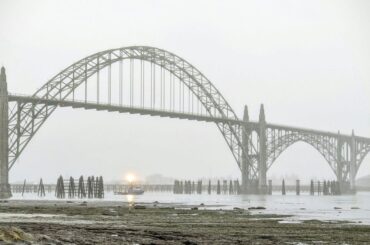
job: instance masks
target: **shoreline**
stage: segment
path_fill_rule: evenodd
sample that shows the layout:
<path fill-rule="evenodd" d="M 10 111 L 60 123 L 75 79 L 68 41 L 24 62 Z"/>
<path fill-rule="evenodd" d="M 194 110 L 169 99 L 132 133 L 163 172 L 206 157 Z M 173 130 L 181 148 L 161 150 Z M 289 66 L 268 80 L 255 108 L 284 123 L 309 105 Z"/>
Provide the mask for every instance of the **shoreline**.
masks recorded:
<path fill-rule="evenodd" d="M 61 201 L 22 201 L 11 200 L 0 204 L 0 241 L 12 242 L 16 241 L 31 244 L 146 244 L 220 244 L 230 243 L 251 244 L 297 244 L 328 243 L 367 244 L 370 240 L 370 225 L 358 225 L 340 221 L 332 221 L 326 222 L 315 220 L 308 220 L 297 223 L 283 221 L 288 215 L 265 214 L 243 209 L 225 210 L 221 208 L 213 209 L 207 209 L 207 205 L 196 207 L 192 205 L 149 203 L 137 203 L 131 207 L 128 202 Z"/>

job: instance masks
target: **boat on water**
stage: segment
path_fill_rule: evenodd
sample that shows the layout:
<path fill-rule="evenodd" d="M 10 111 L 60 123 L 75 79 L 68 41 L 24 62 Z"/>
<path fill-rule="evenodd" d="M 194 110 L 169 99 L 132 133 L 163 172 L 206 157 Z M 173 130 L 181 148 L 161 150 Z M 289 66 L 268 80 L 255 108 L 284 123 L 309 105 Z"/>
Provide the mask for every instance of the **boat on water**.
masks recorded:
<path fill-rule="evenodd" d="M 141 195 L 145 192 L 144 191 L 142 188 L 138 187 L 130 187 L 126 190 L 128 191 L 116 192 L 113 194 L 117 195 Z"/>

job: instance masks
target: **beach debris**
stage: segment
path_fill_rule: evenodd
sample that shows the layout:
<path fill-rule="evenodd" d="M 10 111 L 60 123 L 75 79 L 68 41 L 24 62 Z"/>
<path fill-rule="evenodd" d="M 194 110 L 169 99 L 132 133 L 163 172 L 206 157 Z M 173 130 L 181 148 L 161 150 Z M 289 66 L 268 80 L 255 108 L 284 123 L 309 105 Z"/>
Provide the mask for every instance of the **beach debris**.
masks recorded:
<path fill-rule="evenodd" d="M 258 207 L 249 207 L 248 210 L 264 210 L 267 208 L 260 206 L 256 206 Z"/>
<path fill-rule="evenodd" d="M 146 209 L 146 206 L 142 205 L 134 205 L 134 209 Z"/>
<path fill-rule="evenodd" d="M 34 238 L 31 234 L 27 233 L 20 229 L 16 227 L 10 226 L 0 226 L 0 243 L 4 242 L 7 243 L 11 244 L 16 243 L 21 243 L 30 242 L 34 240 Z"/>

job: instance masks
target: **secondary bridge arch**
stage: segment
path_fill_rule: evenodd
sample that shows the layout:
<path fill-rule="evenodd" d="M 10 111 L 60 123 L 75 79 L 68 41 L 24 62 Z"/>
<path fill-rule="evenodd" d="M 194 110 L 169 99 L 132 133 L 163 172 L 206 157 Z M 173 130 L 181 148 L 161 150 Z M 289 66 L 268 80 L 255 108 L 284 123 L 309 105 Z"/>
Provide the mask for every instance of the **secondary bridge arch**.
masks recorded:
<path fill-rule="evenodd" d="M 13 166 L 19 156 L 49 116 L 53 113 L 57 106 L 49 103 L 42 103 L 42 101 L 57 101 L 61 102 L 71 100 L 75 101 L 75 92 L 78 88 L 85 87 L 85 103 L 87 103 L 87 95 L 89 79 L 96 74 L 97 78 L 98 87 L 97 92 L 97 104 L 99 104 L 99 81 L 100 73 L 104 68 L 108 68 L 109 72 L 109 92 L 109 105 L 110 101 L 111 86 L 110 81 L 111 77 L 110 73 L 112 64 L 126 60 L 130 60 L 130 70 L 133 60 L 145 61 L 160 68 L 162 80 L 162 69 L 167 71 L 179 80 L 182 85 L 182 92 L 184 95 L 184 85 L 188 90 L 190 99 L 190 92 L 206 111 L 207 116 L 212 118 L 229 119 L 216 122 L 218 127 L 229 147 L 237 163 L 240 168 L 241 162 L 241 155 L 244 149 L 241 143 L 241 136 L 242 126 L 239 124 L 230 123 L 230 120 L 238 121 L 238 117 L 219 91 L 216 88 L 200 71 L 185 60 L 174 54 L 164 50 L 152 47 L 142 46 L 133 46 L 121 48 L 108 50 L 91 55 L 76 62 L 60 72 L 51 79 L 45 84 L 32 96 L 36 100 L 31 103 L 17 103 L 11 112 L 9 118 L 9 168 Z M 161 103 L 164 91 L 161 86 Z M 154 87 L 154 95 L 159 90 Z M 179 93 L 181 99 L 181 84 Z M 184 107 L 184 100 L 181 105 Z M 131 75 L 134 76 L 133 70 Z M 144 74 L 142 70 L 140 74 Z M 156 76 L 154 73 L 154 81 Z"/>
<path fill-rule="evenodd" d="M 303 142 L 311 146 L 321 154 L 329 165 L 333 172 L 337 175 L 337 165 L 336 167 L 337 160 L 336 156 L 334 152 L 334 147 L 333 142 L 330 141 L 330 138 L 324 137 L 319 137 L 315 135 L 306 134 L 302 134 L 298 132 L 291 132 L 278 137 L 269 142 L 268 146 L 267 157 L 267 164 L 268 170 L 280 155 L 290 147 L 295 144 L 299 142 Z"/>

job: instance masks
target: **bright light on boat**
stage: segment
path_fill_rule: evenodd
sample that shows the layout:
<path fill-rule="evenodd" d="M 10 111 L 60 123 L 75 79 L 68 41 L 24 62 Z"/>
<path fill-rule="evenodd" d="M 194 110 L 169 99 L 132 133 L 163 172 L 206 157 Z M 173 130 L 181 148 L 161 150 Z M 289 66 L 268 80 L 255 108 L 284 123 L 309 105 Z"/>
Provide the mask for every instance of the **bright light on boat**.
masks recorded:
<path fill-rule="evenodd" d="M 127 181 L 130 183 L 134 182 L 135 178 L 136 177 L 132 174 L 128 174 L 126 177 Z"/>

